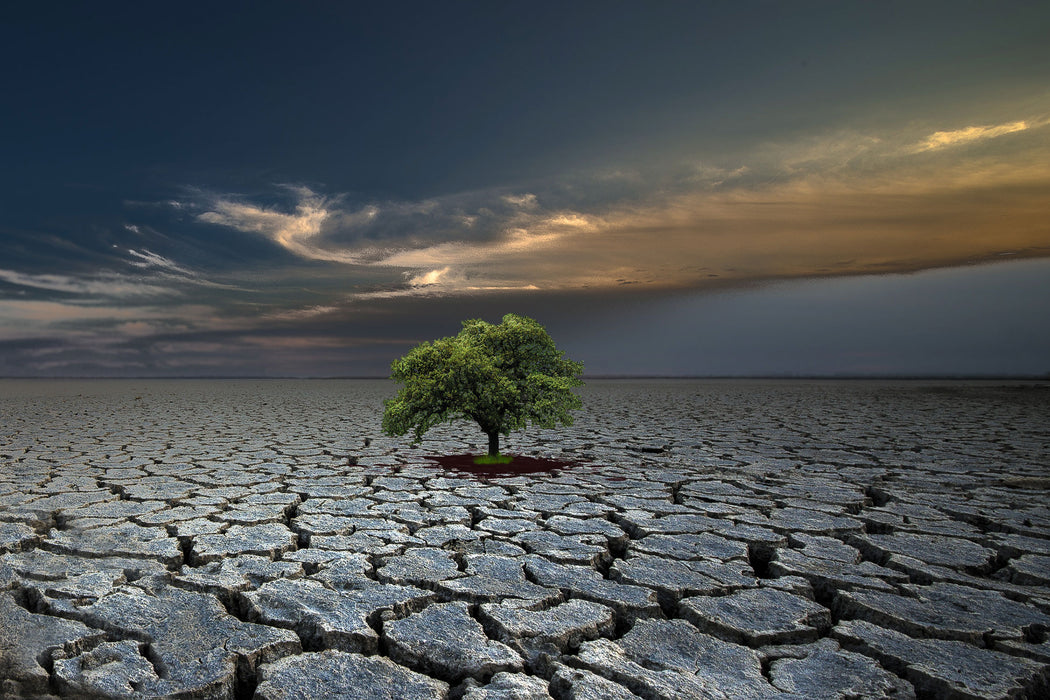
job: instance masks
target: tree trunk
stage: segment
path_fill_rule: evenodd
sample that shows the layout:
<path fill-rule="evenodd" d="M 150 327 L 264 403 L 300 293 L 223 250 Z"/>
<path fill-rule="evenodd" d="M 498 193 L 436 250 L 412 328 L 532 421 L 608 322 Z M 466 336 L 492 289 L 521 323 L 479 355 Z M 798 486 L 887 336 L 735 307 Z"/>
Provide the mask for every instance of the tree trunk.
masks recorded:
<path fill-rule="evenodd" d="M 491 456 L 495 456 L 499 454 L 499 431 L 488 432 L 488 454 Z"/>

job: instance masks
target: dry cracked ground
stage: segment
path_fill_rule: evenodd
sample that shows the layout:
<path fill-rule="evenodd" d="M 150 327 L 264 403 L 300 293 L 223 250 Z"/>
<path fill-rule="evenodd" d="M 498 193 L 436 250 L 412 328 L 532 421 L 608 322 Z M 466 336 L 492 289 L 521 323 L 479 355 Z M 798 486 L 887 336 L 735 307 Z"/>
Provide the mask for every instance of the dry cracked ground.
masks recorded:
<path fill-rule="evenodd" d="M 628 698 L 1044 698 L 1050 674 L 1050 469 L 1050 389 L 1040 384 L 841 382 L 591 382 L 583 391 L 585 409 L 572 429 L 514 434 L 507 450 L 578 462 L 555 472 L 484 478 L 443 471 L 426 457 L 481 449 L 483 434 L 464 422 L 435 431 L 418 447 L 379 435 L 381 400 L 395 389 L 386 381 L 30 382 L 0 381 L 0 693 L 5 697 L 148 698 L 419 698 L 605 700 Z"/>

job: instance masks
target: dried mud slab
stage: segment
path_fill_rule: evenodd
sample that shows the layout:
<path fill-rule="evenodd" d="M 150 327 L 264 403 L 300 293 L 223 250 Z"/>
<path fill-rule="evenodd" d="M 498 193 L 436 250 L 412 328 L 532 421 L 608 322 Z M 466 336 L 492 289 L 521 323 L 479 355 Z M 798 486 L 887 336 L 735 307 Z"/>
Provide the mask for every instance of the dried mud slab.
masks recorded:
<path fill-rule="evenodd" d="M 571 429 L 513 434 L 506 447 L 520 456 L 510 464 L 477 468 L 467 456 L 483 449 L 471 425 L 439 425 L 419 447 L 381 435 L 379 421 L 386 382 L 68 382 L 53 384 L 0 380 L 0 413 L 17 418 L 0 437 L 0 698 L 323 698 L 327 697 L 582 700 L 815 697 L 1032 698 L 1050 695 L 1050 520 L 1045 487 L 1050 479 L 1050 393 L 1039 383 L 596 381 L 583 388 L 585 410 Z"/>

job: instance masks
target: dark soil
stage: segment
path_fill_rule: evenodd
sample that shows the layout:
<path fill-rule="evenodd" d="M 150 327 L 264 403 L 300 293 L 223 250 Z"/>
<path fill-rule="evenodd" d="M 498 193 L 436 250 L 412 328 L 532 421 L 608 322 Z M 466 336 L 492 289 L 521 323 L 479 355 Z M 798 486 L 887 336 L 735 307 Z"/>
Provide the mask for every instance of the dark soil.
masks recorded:
<path fill-rule="evenodd" d="M 575 466 L 574 461 L 525 456 L 514 456 L 510 463 L 502 464 L 475 464 L 474 459 L 479 455 L 471 454 L 452 455 L 427 457 L 446 470 L 486 478 L 508 476 L 533 473 L 546 473 Z"/>

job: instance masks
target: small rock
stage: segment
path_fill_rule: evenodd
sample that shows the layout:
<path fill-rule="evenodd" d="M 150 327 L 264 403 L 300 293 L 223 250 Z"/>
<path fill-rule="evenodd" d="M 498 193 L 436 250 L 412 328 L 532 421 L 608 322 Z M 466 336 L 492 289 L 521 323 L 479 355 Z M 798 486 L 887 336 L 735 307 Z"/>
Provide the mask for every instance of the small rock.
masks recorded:
<path fill-rule="evenodd" d="M 559 665 L 556 672 L 551 681 L 550 688 L 561 700 L 637 700 L 638 696 L 631 692 L 623 686 L 587 670 L 581 669 L 575 669 Z"/>
<path fill-rule="evenodd" d="M 607 539 L 604 535 L 585 535 L 565 536 L 547 531 L 536 531 L 519 534 L 513 537 L 513 541 L 523 546 L 527 551 L 564 564 L 578 564 L 590 566 L 598 566 L 609 561 L 611 556 Z"/>
<path fill-rule="evenodd" d="M 648 555 L 641 555 L 625 559 L 616 560 L 613 564 L 610 572 L 613 578 L 624 583 L 652 588 L 657 591 L 661 605 L 666 608 L 675 606 L 680 599 L 692 595 L 715 595 L 725 593 L 728 587 L 720 581 L 696 569 L 698 562 L 665 559 Z"/>
<path fill-rule="evenodd" d="M 10 681 L 18 684 L 25 695 L 42 695 L 48 693 L 49 675 L 39 661 L 49 657 L 53 650 L 62 650 L 69 654 L 75 654 L 84 647 L 104 640 L 105 634 L 100 630 L 90 628 L 80 622 L 50 616 L 31 613 L 17 604 L 12 596 L 5 592 L 0 592 L 0 681 Z"/>
<path fill-rule="evenodd" d="M 833 604 L 840 617 L 861 619 L 920 638 L 955 639 L 984 647 L 986 638 L 1023 640 L 1030 629 L 1046 629 L 1050 624 L 1050 616 L 1036 609 L 1009 599 L 997 592 L 976 589 L 950 583 L 939 583 L 928 586 L 907 585 L 909 596 L 863 591 L 844 591 L 837 596 Z"/>
<path fill-rule="evenodd" d="M 1046 666 L 1032 661 L 973 646 L 963 642 L 932 639 L 918 639 L 859 620 L 841 622 L 831 633 L 844 647 L 875 658 L 885 667 L 911 682 L 919 696 L 970 698 L 980 700 L 998 700 L 1008 698 L 1046 696 Z"/>
<path fill-rule="evenodd" d="M 481 680 L 501 671 L 522 671 L 523 661 L 520 655 L 504 644 L 489 639 L 485 634 L 481 624 L 471 617 L 466 603 L 432 604 L 422 611 L 403 619 L 389 622 L 384 625 L 383 634 L 388 643 L 389 655 L 393 660 L 422 672 L 456 683 L 468 676 Z"/>
<path fill-rule="evenodd" d="M 581 642 L 612 633 L 614 626 L 614 614 L 610 608 L 593 602 L 574 599 L 549 609 L 531 609 L 528 602 L 493 604 L 482 604 L 480 614 L 489 633 L 534 660 L 541 654 L 556 655 L 577 649 Z"/>
<path fill-rule="evenodd" d="M 35 545 L 40 539 L 39 535 L 30 527 L 22 523 L 16 523 L 0 522 L 0 554 L 7 552 L 21 552 L 23 548 L 29 545 Z"/>
<path fill-rule="evenodd" d="M 613 608 L 624 621 L 631 622 L 639 618 L 660 616 L 661 612 L 656 592 L 649 588 L 610 581 L 602 577 L 600 573 L 589 567 L 558 564 L 538 556 L 531 555 L 525 558 L 525 566 L 532 579 L 542 586 L 559 589 L 570 596 L 596 602 Z"/>
<path fill-rule="evenodd" d="M 221 560 L 227 557 L 245 554 L 251 554 L 276 559 L 283 553 L 295 550 L 297 543 L 297 535 L 282 524 L 266 524 L 253 526 L 233 525 L 222 534 L 202 535 L 193 539 L 193 547 L 192 564 L 198 565 Z"/>
<path fill-rule="evenodd" d="M 710 533 L 697 534 L 665 535 L 652 535 L 630 542 L 629 551 L 687 560 L 714 559 L 725 561 L 735 559 L 748 559 L 748 546 L 741 542 L 732 540 Z"/>
<path fill-rule="evenodd" d="M 849 699 L 854 698 L 893 698 L 901 700 L 913 700 L 916 692 L 910 683 L 885 670 L 867 656 L 841 650 L 835 642 L 829 639 L 824 639 L 810 646 L 809 653 L 801 657 L 777 659 L 770 664 L 770 676 L 772 684 L 779 689 L 800 697 Z"/>
<path fill-rule="evenodd" d="M 279 579 L 264 584 L 256 590 L 242 594 L 246 601 L 249 618 L 265 624 L 294 630 L 310 649 L 329 648 L 370 653 L 377 652 L 379 637 L 368 621 L 386 609 L 401 615 L 419 609 L 434 597 L 432 593 L 417 588 L 376 584 L 365 588 L 342 591 L 329 589 L 319 582 L 307 579 L 296 581 Z"/>
<path fill-rule="evenodd" d="M 92 650 L 69 659 L 57 659 L 54 663 L 54 673 L 60 694 L 67 697 L 135 697 L 143 688 L 158 688 L 164 685 L 152 663 L 141 654 L 139 643 L 129 640 L 102 643 Z"/>
<path fill-rule="evenodd" d="M 149 590 L 128 583 L 88 606 L 70 608 L 66 614 L 74 615 L 92 626 L 107 630 L 120 637 L 143 640 L 148 643 L 154 667 L 166 669 L 158 678 L 145 680 L 139 691 L 146 695 L 186 695 L 209 696 L 234 687 L 238 665 L 253 670 L 257 665 L 300 650 L 300 640 L 290 631 L 243 622 L 229 615 L 216 598 L 165 585 L 160 578 L 154 581 L 142 580 L 153 586 Z M 73 661 L 70 669 L 89 668 L 93 660 Z M 123 678 L 118 667 L 110 680 Z"/>
<path fill-rule="evenodd" d="M 1050 555 L 1027 554 L 1011 561 L 1003 572 L 1005 578 L 1014 584 L 1045 587 L 1050 586 Z"/>
<path fill-rule="evenodd" d="M 478 554 L 467 554 L 466 559 L 468 576 L 435 582 L 435 589 L 445 595 L 475 603 L 502 601 L 506 599 L 519 599 L 539 601 L 549 604 L 559 601 L 562 597 L 560 591 L 539 586 L 526 580 L 522 562 L 519 558 L 498 555 Z"/>
<path fill-rule="evenodd" d="M 688 700 L 704 698 L 765 698 L 776 695 L 777 691 L 762 676 L 760 659 L 754 651 L 699 632 L 690 624 L 680 620 L 641 620 L 618 642 L 602 639 L 582 643 L 578 656 L 568 658 L 570 662 L 624 686 L 640 697 L 673 700 Z"/>
<path fill-rule="evenodd" d="M 371 700 L 444 700 L 448 695 L 448 684 L 413 672 L 384 658 L 330 650 L 287 657 L 259 667 L 259 682 L 254 696 L 256 700 L 314 700 L 321 698 L 352 700 L 356 698 L 367 698 Z"/>
<path fill-rule="evenodd" d="M 182 563 L 183 553 L 176 539 L 169 537 L 163 528 L 155 527 L 142 527 L 129 522 L 110 528 L 81 531 L 76 530 L 66 531 L 51 530 L 47 539 L 40 542 L 40 547 L 50 551 L 92 557 L 114 556 L 125 557 L 136 557 L 154 559 L 167 566 L 177 566 Z"/>
<path fill-rule="evenodd" d="M 832 627 L 830 611 L 810 600 L 783 591 L 766 588 L 739 591 L 729 595 L 716 597 L 704 596 L 688 598 L 681 601 L 679 608 L 681 616 L 696 625 L 700 630 L 733 642 L 755 646 L 771 644 L 795 644 L 815 641 Z"/>
<path fill-rule="evenodd" d="M 515 673 L 502 672 L 495 675 L 487 685 L 481 686 L 470 686 L 466 693 L 462 696 L 462 700 L 553 700 L 548 690 L 550 684 L 541 678 Z"/>

